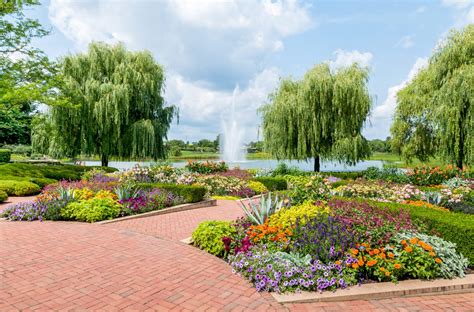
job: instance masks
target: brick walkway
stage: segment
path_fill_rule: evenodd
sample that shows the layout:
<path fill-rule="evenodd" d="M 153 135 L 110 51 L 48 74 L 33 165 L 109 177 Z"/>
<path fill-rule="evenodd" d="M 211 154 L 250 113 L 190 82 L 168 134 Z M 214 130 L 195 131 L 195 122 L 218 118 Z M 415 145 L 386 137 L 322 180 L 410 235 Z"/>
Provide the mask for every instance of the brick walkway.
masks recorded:
<path fill-rule="evenodd" d="M 296 311 L 474 311 L 474 294 L 465 294 L 364 301 L 283 305 L 276 303 L 269 294 L 256 292 L 246 281 L 232 274 L 228 265 L 221 260 L 177 241 L 188 236 L 200 221 L 211 219 L 233 219 L 241 213 L 235 203 L 225 201 L 215 207 L 103 225 L 66 222 L 10 222 L 0 221 L 0 311 L 21 310 L 100 310 L 109 311 L 126 310 L 239 311 L 243 310 L 256 311 L 291 310 Z"/>

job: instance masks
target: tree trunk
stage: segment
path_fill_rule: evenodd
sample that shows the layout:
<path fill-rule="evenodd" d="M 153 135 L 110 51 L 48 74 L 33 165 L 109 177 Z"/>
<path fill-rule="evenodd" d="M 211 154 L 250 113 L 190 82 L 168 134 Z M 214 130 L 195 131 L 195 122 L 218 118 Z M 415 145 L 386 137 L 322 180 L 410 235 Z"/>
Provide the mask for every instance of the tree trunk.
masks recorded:
<path fill-rule="evenodd" d="M 314 172 L 320 172 L 320 158 L 318 154 L 316 157 L 315 155 L 314 162 Z"/>
<path fill-rule="evenodd" d="M 103 154 L 102 156 L 101 154 L 101 166 L 106 167 L 108 167 L 108 161 L 109 163 L 108 155 Z"/>

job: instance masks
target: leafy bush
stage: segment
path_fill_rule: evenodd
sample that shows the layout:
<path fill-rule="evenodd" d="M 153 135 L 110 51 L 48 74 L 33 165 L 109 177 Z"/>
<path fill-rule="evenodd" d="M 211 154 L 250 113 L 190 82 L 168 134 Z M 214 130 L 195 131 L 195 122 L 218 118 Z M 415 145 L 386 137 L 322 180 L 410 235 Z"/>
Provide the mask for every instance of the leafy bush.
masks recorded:
<path fill-rule="evenodd" d="M 241 200 L 240 205 L 246 216 L 253 223 L 262 225 L 268 218 L 270 216 L 281 209 L 283 206 L 283 200 L 280 200 L 278 196 L 275 196 L 270 193 L 266 194 L 268 195 L 263 195 L 258 201 L 252 200 L 248 200 L 247 204 Z"/>
<path fill-rule="evenodd" d="M 0 180 L 0 190 L 1 190 L 5 192 L 10 196 L 25 196 L 38 194 L 40 191 L 40 187 L 36 184 L 26 181 Z"/>
<path fill-rule="evenodd" d="M 276 168 L 272 170 L 272 176 L 281 176 L 285 175 L 302 176 L 307 175 L 312 173 L 310 172 L 306 172 L 301 170 L 297 167 L 296 166 L 290 167 L 285 163 L 281 162 L 276 166 Z"/>
<path fill-rule="evenodd" d="M 345 180 L 355 180 L 364 176 L 364 172 L 362 171 L 340 171 L 342 172 L 335 171 L 337 172 L 331 171 L 333 172 L 322 172 L 320 173 L 326 176 L 332 176 Z"/>
<path fill-rule="evenodd" d="M 6 201 L 8 199 L 8 195 L 5 191 L 1 190 L 0 191 L 0 203 Z"/>
<path fill-rule="evenodd" d="M 321 214 L 316 217 L 307 220 L 305 225 L 299 226 L 297 219 L 292 239 L 291 250 L 303 254 L 310 254 L 314 260 L 318 260 L 324 263 L 328 263 L 342 258 L 350 248 L 355 247 L 357 239 L 349 227 L 341 223 L 333 217 L 326 214 Z"/>
<path fill-rule="evenodd" d="M 286 190 L 287 188 L 287 182 L 284 178 L 278 177 L 258 177 L 253 179 L 253 180 L 261 183 L 270 191 L 275 191 Z"/>
<path fill-rule="evenodd" d="M 14 154 L 19 154 L 27 156 L 31 155 L 32 147 L 29 145 L 24 145 L 21 144 L 17 145 L 4 145 L 3 148 L 11 150 L 11 153 Z"/>
<path fill-rule="evenodd" d="M 307 201 L 326 200 L 330 198 L 331 194 L 327 185 L 322 175 L 317 174 L 309 177 L 304 177 L 286 176 L 288 183 L 289 193 L 292 203 L 297 204 Z"/>
<path fill-rule="evenodd" d="M 236 231 L 230 222 L 224 221 L 205 221 L 200 224 L 192 234 L 192 238 L 195 245 L 204 250 L 214 255 L 219 256 L 224 256 L 225 252 L 225 246 L 222 239 L 225 237 L 229 237 L 233 235 Z"/>
<path fill-rule="evenodd" d="M 145 212 L 162 209 L 168 207 L 180 204 L 185 201 L 180 197 L 162 189 L 155 188 L 149 191 L 150 192 L 138 191 L 132 196 L 119 200 L 119 202 L 123 208 L 121 212 L 121 216 Z"/>
<path fill-rule="evenodd" d="M 189 160 L 185 168 L 192 172 L 203 174 L 210 174 L 220 172 L 224 172 L 228 170 L 228 168 L 227 164 L 223 161 L 218 162 L 210 161 L 201 162 Z"/>
<path fill-rule="evenodd" d="M 8 149 L 0 149 L 0 163 L 2 163 L 2 162 L 6 163 L 10 162 L 11 155 L 11 151 Z"/>
<path fill-rule="evenodd" d="M 395 203 L 384 203 L 371 201 L 369 205 L 377 207 L 387 208 L 398 213 L 401 211 L 405 211 L 409 213 L 413 221 L 422 222 L 427 228 L 427 232 L 432 232 L 446 240 L 456 244 L 456 250 L 467 258 L 468 258 L 470 267 L 474 267 L 474 215 L 445 212 L 422 207 L 418 207 Z"/>
<path fill-rule="evenodd" d="M 268 192 L 268 190 L 263 183 L 256 181 L 249 181 L 248 183 L 248 187 L 254 191 L 256 195 L 257 194 L 262 194 Z"/>
<path fill-rule="evenodd" d="M 329 211 L 328 207 L 319 202 L 317 203 L 308 201 L 298 205 L 292 206 L 285 209 L 281 209 L 277 212 L 269 217 L 269 225 L 274 226 L 280 225 L 286 228 L 295 226 L 297 219 L 300 226 L 306 224 L 306 221 L 315 217 L 322 213 L 328 213 Z"/>
<path fill-rule="evenodd" d="M 168 191 L 184 199 L 185 202 L 191 203 L 198 202 L 203 200 L 206 193 L 206 188 L 202 186 L 192 185 L 177 185 L 171 184 L 149 183 L 141 183 L 136 185 L 142 189 L 147 190 L 157 188 Z"/>
<path fill-rule="evenodd" d="M 431 246 L 437 257 L 441 259 L 440 266 L 440 277 L 445 278 L 464 277 L 469 261 L 464 257 L 456 252 L 456 246 L 455 244 L 444 240 L 436 236 L 433 236 L 417 233 L 406 232 L 397 234 L 394 240 L 404 240 L 409 241 L 415 238 L 417 238 Z"/>
<path fill-rule="evenodd" d="M 376 167 L 370 167 L 363 171 L 363 175 L 366 179 L 371 180 L 383 180 L 388 182 L 403 183 L 409 183 L 410 179 L 408 177 L 404 172 L 397 168 L 386 168 L 380 169 Z"/>
<path fill-rule="evenodd" d="M 31 182 L 35 184 L 36 184 L 42 188 L 48 185 L 53 184 L 59 181 L 54 179 L 48 178 L 42 178 L 32 177 L 27 180 Z"/>
<path fill-rule="evenodd" d="M 89 200 L 69 203 L 68 205 L 61 209 L 61 215 L 64 219 L 81 221 L 90 222 L 95 222 L 104 220 L 109 219 L 113 219 L 119 216 L 121 208 L 120 204 L 109 198 L 93 198 Z"/>
<path fill-rule="evenodd" d="M 438 185 L 452 178 L 457 177 L 463 177 L 469 174 L 467 173 L 469 172 L 460 170 L 454 166 L 450 165 L 444 167 L 430 167 L 424 166 L 420 167 L 416 167 L 411 170 L 407 173 L 411 183 L 418 185 L 422 185 L 426 186 L 433 185 Z"/>
<path fill-rule="evenodd" d="M 303 260 L 307 256 L 290 256 L 278 252 L 274 253 L 262 247 L 254 247 L 247 253 L 242 252 L 228 258 L 234 271 L 240 274 L 252 282 L 258 291 L 273 291 L 277 292 L 294 291 L 298 292 L 303 290 L 312 291 L 335 290 L 339 288 L 345 288 L 356 283 L 357 279 L 356 272 L 349 270 L 345 270 L 346 265 L 350 265 L 352 259 L 348 258 L 342 261 L 330 262 L 326 264 L 317 261 L 309 264 Z"/>

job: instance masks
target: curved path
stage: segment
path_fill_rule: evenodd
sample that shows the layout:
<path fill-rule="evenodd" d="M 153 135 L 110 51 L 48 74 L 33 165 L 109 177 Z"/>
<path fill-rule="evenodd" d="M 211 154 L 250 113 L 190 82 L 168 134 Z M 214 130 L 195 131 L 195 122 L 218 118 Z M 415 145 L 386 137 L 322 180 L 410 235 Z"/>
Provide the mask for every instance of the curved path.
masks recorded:
<path fill-rule="evenodd" d="M 241 214 L 236 203 L 225 201 L 214 207 L 102 225 L 66 222 L 14 222 L 0 221 L 0 311 L 21 310 L 99 310 L 113 311 L 122 310 L 237 311 L 277 311 L 281 310 L 326 311 L 474 311 L 474 294 L 466 294 L 364 301 L 283 305 L 277 304 L 269 294 L 256 292 L 246 281 L 231 273 L 229 266 L 221 260 L 177 241 L 188 236 L 200 221 L 210 219 L 232 219 Z"/>

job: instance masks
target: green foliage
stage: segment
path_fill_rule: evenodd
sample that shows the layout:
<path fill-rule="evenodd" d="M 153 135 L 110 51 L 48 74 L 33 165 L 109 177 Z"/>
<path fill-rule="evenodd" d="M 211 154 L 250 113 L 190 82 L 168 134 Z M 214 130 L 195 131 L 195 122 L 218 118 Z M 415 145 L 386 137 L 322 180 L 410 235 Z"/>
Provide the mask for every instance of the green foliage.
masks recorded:
<path fill-rule="evenodd" d="M 68 205 L 61 209 L 61 217 L 68 220 L 74 220 L 88 222 L 95 222 L 118 217 L 122 206 L 112 199 L 108 198 L 93 198 L 85 201 L 73 202 L 69 203 Z"/>
<path fill-rule="evenodd" d="M 308 177 L 296 176 L 285 176 L 288 182 L 288 187 L 290 191 L 289 196 L 293 204 L 298 204 L 302 203 L 306 201 L 327 200 L 331 195 L 328 187 L 323 179 L 322 175 L 319 174 Z"/>
<path fill-rule="evenodd" d="M 156 63 L 151 53 L 147 51 L 129 52 L 123 44 L 111 45 L 95 42 L 90 44 L 87 52 L 65 57 L 61 64 L 61 72 L 64 82 L 61 91 L 70 98 L 73 105 L 51 106 L 51 118 L 53 129 L 49 150 L 63 155 L 72 157 L 81 153 L 101 155 L 102 166 L 107 166 L 109 157 L 114 156 L 124 159 L 150 157 L 156 159 L 167 157 L 163 141 L 166 137 L 171 121 L 177 112 L 175 106 L 166 106 L 162 96 L 164 85 L 164 72 L 162 67 Z"/>
<path fill-rule="evenodd" d="M 386 168 L 380 169 L 376 167 L 370 167 L 362 172 L 365 179 L 372 180 L 381 180 L 390 182 L 401 183 L 409 183 L 410 181 L 409 177 L 403 172 L 397 168 Z"/>
<path fill-rule="evenodd" d="M 140 183 L 136 186 L 142 189 L 150 189 L 157 188 L 165 190 L 183 198 L 186 202 L 191 203 L 198 202 L 203 200 L 206 193 L 206 188 L 202 186 L 192 185 L 180 185 L 172 184 L 150 183 Z"/>
<path fill-rule="evenodd" d="M 225 254 L 225 248 L 224 244 L 222 240 L 225 237 L 230 237 L 236 233 L 235 229 L 230 222 L 224 221 L 205 221 L 200 224 L 192 234 L 192 238 L 195 245 L 204 250 L 214 255 L 223 257 Z"/>
<path fill-rule="evenodd" d="M 285 209 L 281 209 L 277 212 L 269 217 L 269 226 L 281 226 L 285 228 L 292 227 L 296 225 L 296 221 L 298 220 L 298 224 L 302 225 L 306 224 L 307 220 L 315 218 L 322 213 L 329 213 L 328 207 L 320 203 L 316 203 L 311 201 L 307 201 L 301 204 L 289 207 Z"/>
<path fill-rule="evenodd" d="M 444 240 L 436 236 L 432 236 L 418 233 L 413 233 L 407 232 L 405 233 L 400 233 L 394 238 L 400 240 L 411 240 L 414 236 L 418 238 L 429 245 L 433 247 L 433 251 L 436 253 L 436 257 L 440 258 L 442 261 L 440 264 L 440 276 L 443 278 L 465 277 L 465 272 L 468 266 L 469 262 L 464 256 L 456 252 L 456 244 Z"/>
<path fill-rule="evenodd" d="M 11 155 L 11 151 L 8 149 L 0 149 L 0 163 L 6 163 L 10 162 Z"/>
<path fill-rule="evenodd" d="M 268 190 L 263 183 L 256 181 L 249 181 L 247 184 L 249 188 L 253 190 L 255 193 L 256 194 L 260 194 L 268 192 Z"/>
<path fill-rule="evenodd" d="M 448 180 L 455 177 L 463 177 L 468 174 L 467 171 L 463 171 L 451 165 L 443 167 L 426 167 L 428 166 L 416 167 L 409 171 L 408 174 L 409 180 L 412 184 L 426 186 L 435 185 L 439 185 Z"/>
<path fill-rule="evenodd" d="M 252 179 L 255 181 L 262 183 L 269 191 L 275 191 L 286 190 L 287 188 L 287 183 L 286 179 L 279 177 L 257 177 Z"/>
<path fill-rule="evenodd" d="M 209 161 L 202 162 L 194 161 L 193 161 L 189 160 L 185 167 L 191 172 L 203 174 L 210 174 L 220 172 L 226 172 L 228 169 L 228 167 L 224 161 L 217 162 Z"/>
<path fill-rule="evenodd" d="M 262 195 L 258 201 L 258 202 L 251 200 L 244 201 L 240 200 L 240 205 L 246 216 L 252 223 L 261 225 L 273 214 L 279 211 L 283 206 L 283 201 L 279 199 L 278 195 L 272 195 L 270 192 L 266 195 Z"/>
<path fill-rule="evenodd" d="M 436 210 L 428 208 L 394 203 L 383 203 L 374 201 L 370 203 L 379 207 L 386 207 L 397 212 L 401 209 L 406 209 L 409 213 L 412 219 L 417 220 L 425 224 L 429 230 L 446 240 L 454 243 L 457 245 L 456 250 L 467 258 L 468 258 L 470 267 L 474 267 L 474 215 L 469 215 L 457 213 L 453 213 Z"/>
<path fill-rule="evenodd" d="M 25 181 L 2 180 L 0 180 L 0 190 L 4 191 L 5 192 L 10 196 L 23 196 L 34 195 L 40 193 L 41 189 L 38 185 L 31 182 Z"/>
<path fill-rule="evenodd" d="M 354 180 L 360 178 L 364 176 L 364 172 L 362 171 L 350 171 L 344 172 L 346 171 L 342 171 L 340 172 L 324 172 L 320 173 L 323 174 L 325 176 L 331 176 L 346 180 Z"/>
<path fill-rule="evenodd" d="M 398 92 L 397 97 L 398 103 L 391 131 L 393 138 L 392 143 L 394 151 L 401 153 L 408 160 L 418 157 L 422 162 L 437 154 L 461 169 L 464 164 L 471 165 L 474 161 L 474 94 L 471 89 L 474 84 L 474 25 L 467 25 L 462 31 L 453 31 L 450 35 L 435 51 L 429 61 L 428 67 L 420 71 L 416 77 L 404 88 Z"/>
<path fill-rule="evenodd" d="M 8 199 L 8 195 L 5 191 L 1 190 L 0 191 L 0 203 L 6 201 Z"/>
<path fill-rule="evenodd" d="M 360 67 L 356 63 L 349 67 L 331 71 L 328 64 L 320 64 L 309 70 L 301 81 L 295 81 L 291 79 L 282 80 L 280 86 L 270 98 L 271 102 L 262 108 L 263 116 L 263 130 L 265 149 L 278 159 L 291 159 L 304 160 L 315 157 L 315 171 L 319 171 L 319 158 L 328 159 L 335 159 L 341 162 L 352 164 L 369 155 L 370 151 L 366 140 L 361 136 L 361 130 L 371 109 L 371 101 L 367 87 L 368 70 Z"/>

